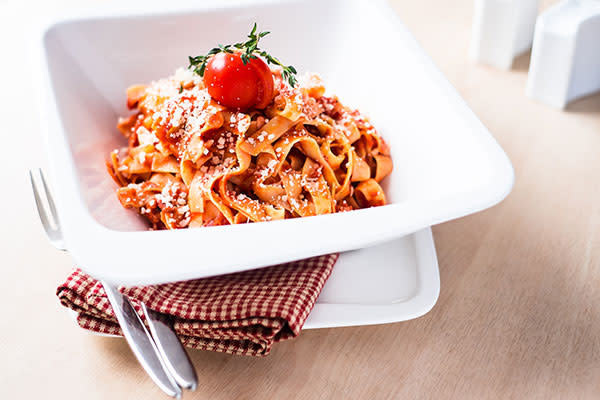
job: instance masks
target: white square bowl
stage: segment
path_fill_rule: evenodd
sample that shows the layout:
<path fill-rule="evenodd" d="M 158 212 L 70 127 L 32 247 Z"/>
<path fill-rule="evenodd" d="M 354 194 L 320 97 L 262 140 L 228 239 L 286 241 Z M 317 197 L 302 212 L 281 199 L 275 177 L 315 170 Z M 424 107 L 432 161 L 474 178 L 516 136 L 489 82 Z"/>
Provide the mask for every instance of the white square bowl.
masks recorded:
<path fill-rule="evenodd" d="M 56 21 L 44 29 L 41 42 L 46 90 L 44 125 L 60 219 L 66 245 L 77 263 L 92 276 L 123 284 L 146 284 L 189 279 L 239 271 L 327 253 L 369 247 L 432 225 L 485 209 L 504 199 L 513 185 L 513 169 L 505 153 L 416 43 L 384 1 L 336 0 L 329 1 L 305 0 L 243 2 L 239 1 L 208 1 L 193 6 L 149 5 L 139 10 L 119 10 Z M 126 143 L 115 128 L 118 116 L 128 114 L 125 105 L 125 90 L 130 84 L 147 82 L 170 74 L 179 66 L 187 64 L 187 56 L 201 54 L 218 43 L 229 43 L 243 39 L 254 22 L 273 33 L 265 38 L 263 47 L 298 69 L 320 72 L 330 93 L 339 95 L 342 102 L 365 112 L 391 146 L 394 170 L 384 183 L 390 205 L 345 213 L 271 222 L 170 231 L 147 231 L 145 223 L 134 211 L 122 209 L 114 192 L 116 187 L 103 165 L 109 151 Z"/>

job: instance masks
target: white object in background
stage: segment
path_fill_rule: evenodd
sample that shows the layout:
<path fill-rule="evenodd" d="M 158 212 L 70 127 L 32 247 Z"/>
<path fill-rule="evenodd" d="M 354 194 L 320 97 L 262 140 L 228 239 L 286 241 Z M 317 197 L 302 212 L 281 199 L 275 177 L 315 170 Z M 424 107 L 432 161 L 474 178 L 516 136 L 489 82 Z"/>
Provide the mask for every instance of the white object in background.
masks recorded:
<path fill-rule="evenodd" d="M 527 95 L 546 104 L 563 109 L 572 100 L 600 90 L 600 1 L 595 0 L 562 1 L 539 16 L 536 27 L 527 84 Z"/>
<path fill-rule="evenodd" d="M 477 62 L 508 70 L 512 66 L 514 58 L 527 50 L 531 47 L 539 0 L 476 0 L 474 13 L 471 49 L 471 57 Z"/>

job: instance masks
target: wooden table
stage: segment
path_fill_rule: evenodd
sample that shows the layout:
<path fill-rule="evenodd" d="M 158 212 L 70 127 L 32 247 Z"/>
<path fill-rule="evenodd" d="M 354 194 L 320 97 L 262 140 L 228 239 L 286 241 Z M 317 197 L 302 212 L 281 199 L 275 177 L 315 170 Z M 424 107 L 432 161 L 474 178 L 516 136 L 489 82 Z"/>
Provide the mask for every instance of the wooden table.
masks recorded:
<path fill-rule="evenodd" d="M 506 151 L 515 166 L 516 182 L 511 196 L 491 210 L 434 227 L 441 274 L 441 295 L 432 312 L 416 320 L 390 325 L 305 331 L 298 339 L 277 345 L 270 357 L 259 359 L 196 351 L 190 352 L 200 378 L 200 388 L 193 394 L 185 393 L 186 399 L 277 398 L 464 398 L 600 398 L 600 95 L 574 102 L 565 113 L 535 103 L 524 96 L 528 57 L 521 58 L 510 73 L 472 64 L 467 59 L 473 0 L 437 1 L 392 1 L 402 19 Z M 57 252 L 47 243 L 35 213 L 25 170 L 29 167 L 43 165 L 37 116 L 31 93 L 34 89 L 27 69 L 25 41 L 19 39 L 28 32 L 29 15 L 76 3 L 64 0 L 57 6 L 0 1 L 1 72 L 2 156 L 2 274 L 0 285 L 3 318 L 0 323 L 0 398 L 58 398 L 63 399 L 164 398 L 135 361 L 124 341 L 91 336 L 78 329 L 56 300 L 54 290 L 71 268 L 70 256 Z"/>

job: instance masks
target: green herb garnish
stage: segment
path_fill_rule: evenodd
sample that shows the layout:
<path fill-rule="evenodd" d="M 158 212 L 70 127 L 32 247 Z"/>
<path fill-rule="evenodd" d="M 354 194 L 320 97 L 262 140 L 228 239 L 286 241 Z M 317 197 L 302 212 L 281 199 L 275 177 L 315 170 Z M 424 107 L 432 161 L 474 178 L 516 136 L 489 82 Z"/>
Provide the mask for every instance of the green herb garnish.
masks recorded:
<path fill-rule="evenodd" d="M 218 47 L 213 48 L 205 55 L 192 57 L 188 55 L 189 64 L 188 68 L 194 67 L 193 71 L 199 75 L 204 76 L 206 65 L 211 56 L 222 52 L 227 53 L 233 53 L 235 49 L 242 51 L 241 56 L 244 66 L 251 59 L 256 59 L 257 55 L 263 57 L 267 63 L 282 67 L 282 78 L 287 81 L 293 87 L 297 84 L 297 80 L 295 76 L 298 73 L 292 65 L 286 66 L 278 59 L 258 47 L 260 39 L 271 33 L 268 31 L 257 33 L 257 25 L 255 22 L 253 28 L 249 36 L 247 41 L 238 43 L 225 45 L 219 44 Z"/>

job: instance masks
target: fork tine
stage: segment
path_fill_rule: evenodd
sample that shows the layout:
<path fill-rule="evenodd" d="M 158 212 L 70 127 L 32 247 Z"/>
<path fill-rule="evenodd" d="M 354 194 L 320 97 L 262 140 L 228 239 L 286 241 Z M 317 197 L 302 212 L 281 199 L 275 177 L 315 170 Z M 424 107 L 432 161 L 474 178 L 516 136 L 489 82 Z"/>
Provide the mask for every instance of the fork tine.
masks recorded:
<path fill-rule="evenodd" d="M 49 220 L 42 200 L 38 189 L 36 181 L 33 175 L 33 171 L 31 170 L 29 171 L 30 179 L 31 183 L 34 194 L 34 198 L 36 203 L 38 214 L 42 223 L 42 225 L 47 234 L 50 235 L 52 234 L 51 224 Z M 38 173 L 41 173 L 41 170 L 38 169 Z"/>
<path fill-rule="evenodd" d="M 46 195 L 46 199 L 50 210 L 51 216 L 54 222 L 54 226 L 56 227 L 56 230 L 60 232 L 60 224 L 58 218 L 58 214 L 56 209 L 55 204 L 48 188 L 43 172 L 40 168 L 39 172 L 41 179 Z"/>

